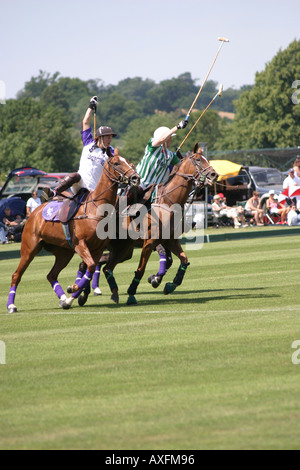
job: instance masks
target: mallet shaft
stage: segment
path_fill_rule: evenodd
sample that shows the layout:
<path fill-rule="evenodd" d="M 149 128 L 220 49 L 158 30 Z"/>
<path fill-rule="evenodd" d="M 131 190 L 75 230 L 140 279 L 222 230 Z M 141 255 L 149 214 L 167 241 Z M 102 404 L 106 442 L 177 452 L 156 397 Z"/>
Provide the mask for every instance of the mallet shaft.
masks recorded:
<path fill-rule="evenodd" d="M 196 103 L 209 76 L 213 67 L 214 67 L 215 63 L 222 48 L 224 44 L 224 42 L 228 42 L 230 41 L 226 38 L 220 37 L 217 39 L 222 42 L 221 43 L 218 49 L 217 53 L 209 70 L 201 87 L 197 94 L 195 99 L 186 117 L 186 120 L 189 120 L 190 115 Z"/>

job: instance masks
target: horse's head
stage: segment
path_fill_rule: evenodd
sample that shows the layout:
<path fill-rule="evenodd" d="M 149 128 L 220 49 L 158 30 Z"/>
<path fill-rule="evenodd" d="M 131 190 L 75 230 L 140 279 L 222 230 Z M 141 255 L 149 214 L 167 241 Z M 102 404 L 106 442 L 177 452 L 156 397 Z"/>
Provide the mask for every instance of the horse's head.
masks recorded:
<path fill-rule="evenodd" d="M 111 158 L 106 162 L 105 167 L 107 164 L 107 172 L 110 179 L 115 182 L 121 184 L 132 186 L 138 186 L 140 182 L 140 177 L 135 170 L 134 165 L 130 164 L 124 157 L 117 155 Z"/>
<path fill-rule="evenodd" d="M 191 176 L 196 187 L 201 187 L 211 185 L 216 181 L 219 176 L 218 174 L 210 164 L 210 162 L 200 153 L 194 153 L 193 155 L 187 158 L 194 167 L 194 171 L 192 172 L 190 167 Z"/>

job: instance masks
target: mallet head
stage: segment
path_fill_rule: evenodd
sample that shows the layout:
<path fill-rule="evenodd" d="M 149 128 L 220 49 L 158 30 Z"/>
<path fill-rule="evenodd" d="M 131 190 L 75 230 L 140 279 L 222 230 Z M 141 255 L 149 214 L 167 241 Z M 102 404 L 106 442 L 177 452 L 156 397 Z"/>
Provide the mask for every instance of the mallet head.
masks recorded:
<path fill-rule="evenodd" d="M 230 42 L 229 39 L 228 39 L 224 37 L 219 37 L 218 40 L 222 42 Z"/>
<path fill-rule="evenodd" d="M 220 84 L 218 95 L 220 98 L 222 96 L 223 92 L 223 84 Z"/>

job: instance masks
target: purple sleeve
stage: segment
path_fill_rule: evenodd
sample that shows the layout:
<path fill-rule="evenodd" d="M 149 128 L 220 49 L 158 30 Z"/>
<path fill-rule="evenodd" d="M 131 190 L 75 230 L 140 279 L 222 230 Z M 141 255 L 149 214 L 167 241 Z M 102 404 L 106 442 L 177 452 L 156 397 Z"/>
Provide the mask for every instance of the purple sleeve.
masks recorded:
<path fill-rule="evenodd" d="M 89 145 L 94 142 L 93 136 L 92 133 L 92 129 L 90 128 L 86 130 L 81 132 L 82 142 L 83 140 L 83 145 L 84 147 L 88 145 Z"/>

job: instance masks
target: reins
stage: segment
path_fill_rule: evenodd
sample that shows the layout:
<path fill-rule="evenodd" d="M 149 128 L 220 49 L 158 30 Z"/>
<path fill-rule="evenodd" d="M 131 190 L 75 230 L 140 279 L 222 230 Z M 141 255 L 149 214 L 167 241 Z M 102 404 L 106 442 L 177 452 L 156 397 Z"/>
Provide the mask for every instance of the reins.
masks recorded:
<path fill-rule="evenodd" d="M 107 159 L 107 163 L 110 169 L 108 170 L 104 165 L 103 171 L 111 182 L 112 184 L 108 187 L 101 193 L 95 197 L 92 196 L 95 191 L 90 192 L 86 201 L 83 201 L 79 206 L 84 206 L 84 215 L 73 218 L 73 220 L 77 220 L 88 219 L 100 221 L 103 217 L 90 216 L 87 212 L 87 208 L 88 204 L 92 203 L 96 208 L 98 207 L 96 203 L 100 200 L 106 192 L 112 189 L 115 185 L 120 183 L 125 182 L 129 183 L 129 178 L 126 177 L 127 173 L 133 169 L 128 163 L 129 167 L 125 172 L 123 172 L 114 167 L 114 165 Z M 110 168 L 120 176 L 116 177 L 111 173 Z"/>
<path fill-rule="evenodd" d="M 196 169 L 192 174 L 188 174 L 177 171 L 175 175 L 180 177 L 187 181 L 188 183 L 192 181 L 193 183 L 197 184 L 200 182 L 201 187 L 205 187 L 205 181 L 208 175 L 213 169 L 210 164 L 206 169 L 202 168 L 194 158 L 197 154 L 193 154 L 193 155 L 187 158 L 193 164 Z M 168 191 L 167 192 L 167 187 L 171 181 L 162 186 L 163 190 L 161 195 L 155 198 L 155 202 L 159 203 L 163 197 L 166 197 L 172 205 L 176 204 L 170 199 L 169 195 L 175 191 L 179 188 L 186 188 L 185 184 L 179 184 L 174 188 Z M 192 199 L 192 203 L 196 197 L 196 193 Z"/>

